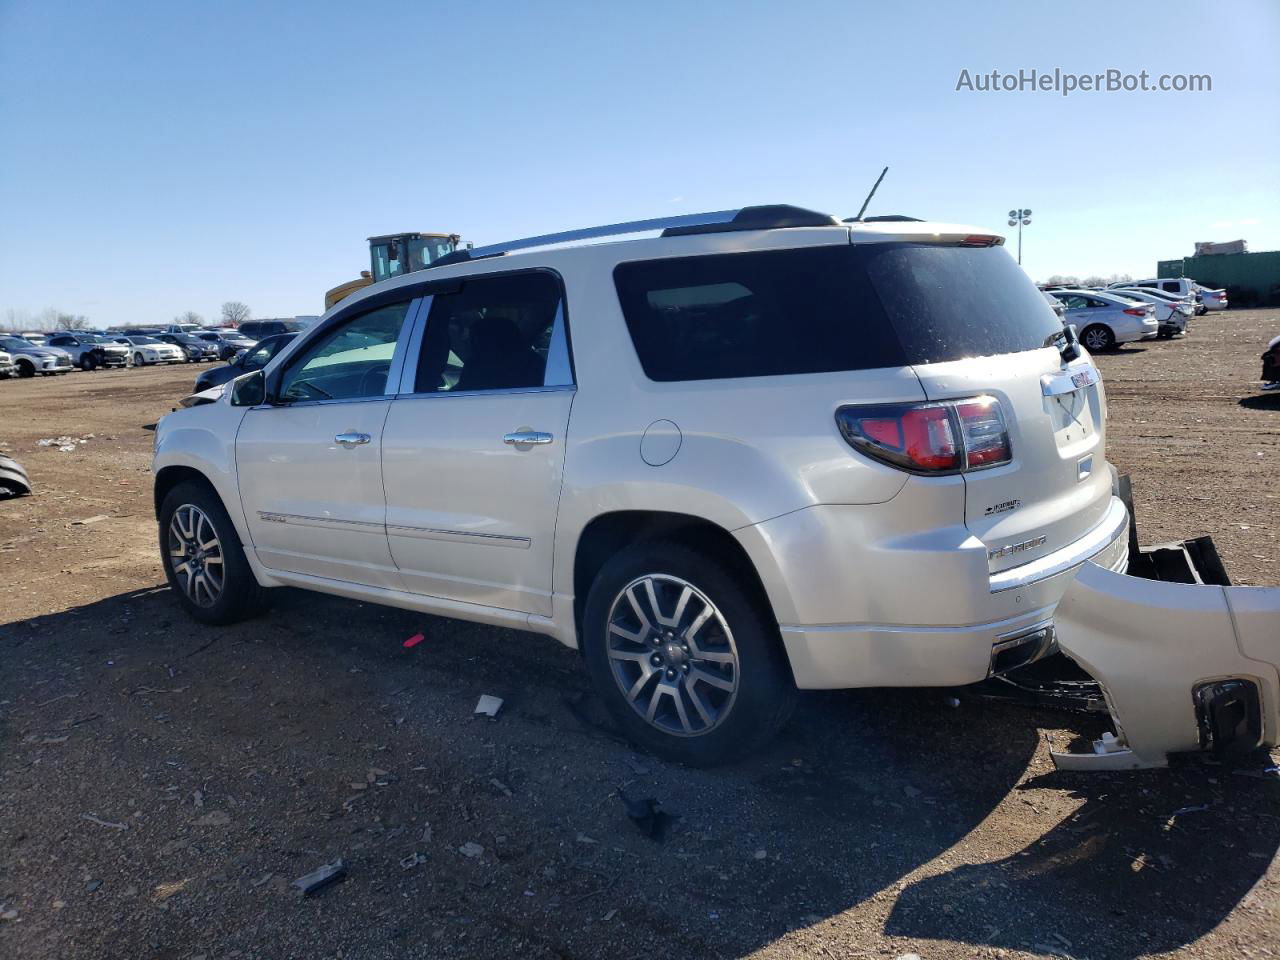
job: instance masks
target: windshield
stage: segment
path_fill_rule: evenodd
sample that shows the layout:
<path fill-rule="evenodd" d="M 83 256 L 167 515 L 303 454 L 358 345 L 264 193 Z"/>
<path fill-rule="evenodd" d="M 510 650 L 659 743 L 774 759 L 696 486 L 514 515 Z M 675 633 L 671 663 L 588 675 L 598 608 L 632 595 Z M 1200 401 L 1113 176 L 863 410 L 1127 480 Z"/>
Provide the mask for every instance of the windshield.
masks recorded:
<path fill-rule="evenodd" d="M 453 251 L 453 246 L 448 237 L 423 237 L 412 239 L 408 242 L 410 259 L 409 264 L 410 271 L 420 270 Z"/>
<path fill-rule="evenodd" d="M 135 345 L 158 344 L 161 342 L 154 338 L 145 336 L 134 336 L 134 337 L 127 338 Z"/>
<path fill-rule="evenodd" d="M 29 341 L 18 337 L 6 337 L 0 339 L 0 343 L 10 349 L 21 349 L 36 346 Z"/>

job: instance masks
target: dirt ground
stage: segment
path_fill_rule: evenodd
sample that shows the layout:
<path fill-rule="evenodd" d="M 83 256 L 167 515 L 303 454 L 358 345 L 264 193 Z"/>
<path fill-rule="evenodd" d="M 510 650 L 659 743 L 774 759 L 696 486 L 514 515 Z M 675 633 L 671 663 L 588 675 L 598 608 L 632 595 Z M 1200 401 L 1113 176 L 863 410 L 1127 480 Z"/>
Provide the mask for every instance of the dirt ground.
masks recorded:
<path fill-rule="evenodd" d="M 1131 957 L 1167 954 L 1230 958 L 1280 955 L 1280 780 L 1259 775 L 1267 757 L 1220 765 L 1198 758 L 1159 772 L 1081 775 L 1054 772 L 1044 740 L 1098 735 L 1103 720 L 989 702 L 965 691 L 953 707 L 945 690 L 807 693 L 780 739 L 748 762 L 712 771 L 687 770 L 632 751 L 606 725 L 575 654 L 545 638 L 283 590 L 267 617 L 232 628 L 207 628 L 186 619 L 162 582 L 151 510 L 147 424 L 169 410 L 194 379 L 190 367 L 0 382 L 0 448 L 29 467 L 36 496 L 0 503 L 0 958 L 739 957 Z M 1135 346 L 1100 359 L 1110 399 L 1110 458 L 1133 476 L 1143 542 L 1212 532 L 1237 583 L 1280 584 L 1280 397 L 1257 394 L 1258 354 L 1280 327 L 1280 311 L 1237 311 L 1195 320 L 1190 338 Z M 656 798 L 673 817 L 661 841 L 644 836 L 627 818 L 617 792 Z M 347 879 L 305 899 L 289 882 L 341 857 Z M 481 693 L 507 700 L 496 721 L 471 716 Z M 66 434 L 77 440 L 72 453 L 36 441 Z"/>

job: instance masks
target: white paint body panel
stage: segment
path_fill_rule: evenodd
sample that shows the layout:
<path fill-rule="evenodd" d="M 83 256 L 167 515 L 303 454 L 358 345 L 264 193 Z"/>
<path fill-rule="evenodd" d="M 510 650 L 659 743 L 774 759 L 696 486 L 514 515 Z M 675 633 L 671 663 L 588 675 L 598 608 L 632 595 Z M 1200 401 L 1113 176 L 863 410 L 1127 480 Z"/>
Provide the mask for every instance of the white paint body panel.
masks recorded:
<path fill-rule="evenodd" d="M 1169 583 L 1124 576 L 1089 563 L 1079 572 L 1058 607 L 1056 621 L 1061 648 L 1103 685 L 1123 750 L 1101 754 L 1054 754 L 1055 763 L 1070 769 L 1124 769 L 1165 766 L 1170 753 L 1198 750 L 1200 739 L 1192 696 L 1193 687 L 1207 680 L 1239 678 L 1253 680 L 1262 695 L 1263 742 L 1274 746 L 1280 734 L 1280 587 L 1231 587 Z"/>

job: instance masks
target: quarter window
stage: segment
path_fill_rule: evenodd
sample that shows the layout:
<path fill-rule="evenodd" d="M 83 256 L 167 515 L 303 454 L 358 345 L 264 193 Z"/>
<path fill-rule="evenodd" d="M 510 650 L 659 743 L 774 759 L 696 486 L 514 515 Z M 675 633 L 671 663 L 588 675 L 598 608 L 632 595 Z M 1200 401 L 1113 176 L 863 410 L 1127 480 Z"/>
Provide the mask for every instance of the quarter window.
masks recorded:
<path fill-rule="evenodd" d="M 569 366 L 563 307 L 558 281 L 548 273 L 535 272 L 497 277 L 467 279 L 459 292 L 434 296 L 417 364 L 414 392 L 431 393 L 521 389 L 573 383 Z"/>
<path fill-rule="evenodd" d="M 306 346 L 290 365 L 281 384 L 279 395 L 284 402 L 316 400 L 351 400 L 382 396 L 385 392 L 387 376 L 409 305 L 405 302 L 386 306 L 354 317 L 334 327 Z"/>

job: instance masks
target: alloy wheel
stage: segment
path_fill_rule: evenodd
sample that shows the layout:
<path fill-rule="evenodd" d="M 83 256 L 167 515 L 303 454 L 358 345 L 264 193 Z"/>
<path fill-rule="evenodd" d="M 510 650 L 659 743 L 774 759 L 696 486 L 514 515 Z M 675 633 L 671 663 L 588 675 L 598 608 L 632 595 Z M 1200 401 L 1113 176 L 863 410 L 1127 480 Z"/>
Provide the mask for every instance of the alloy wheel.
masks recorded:
<path fill-rule="evenodd" d="M 208 516 L 197 505 L 183 504 L 174 511 L 168 530 L 168 558 L 174 574 L 188 599 L 200 607 L 212 607 L 224 591 L 225 573 L 222 548 L 215 529 Z"/>
<path fill-rule="evenodd" d="M 630 707 L 650 725 L 669 735 L 689 737 L 704 735 L 724 722 L 732 709 L 738 691 L 740 670 L 738 656 L 731 630 L 717 606 L 693 584 L 668 574 L 649 574 L 633 580 L 616 595 L 608 615 L 607 651 L 612 674 Z"/>
<path fill-rule="evenodd" d="M 1092 351 L 1105 349 L 1109 344 L 1110 339 L 1105 330 L 1098 328 L 1087 331 L 1085 338 L 1085 344 L 1086 348 Z"/>

